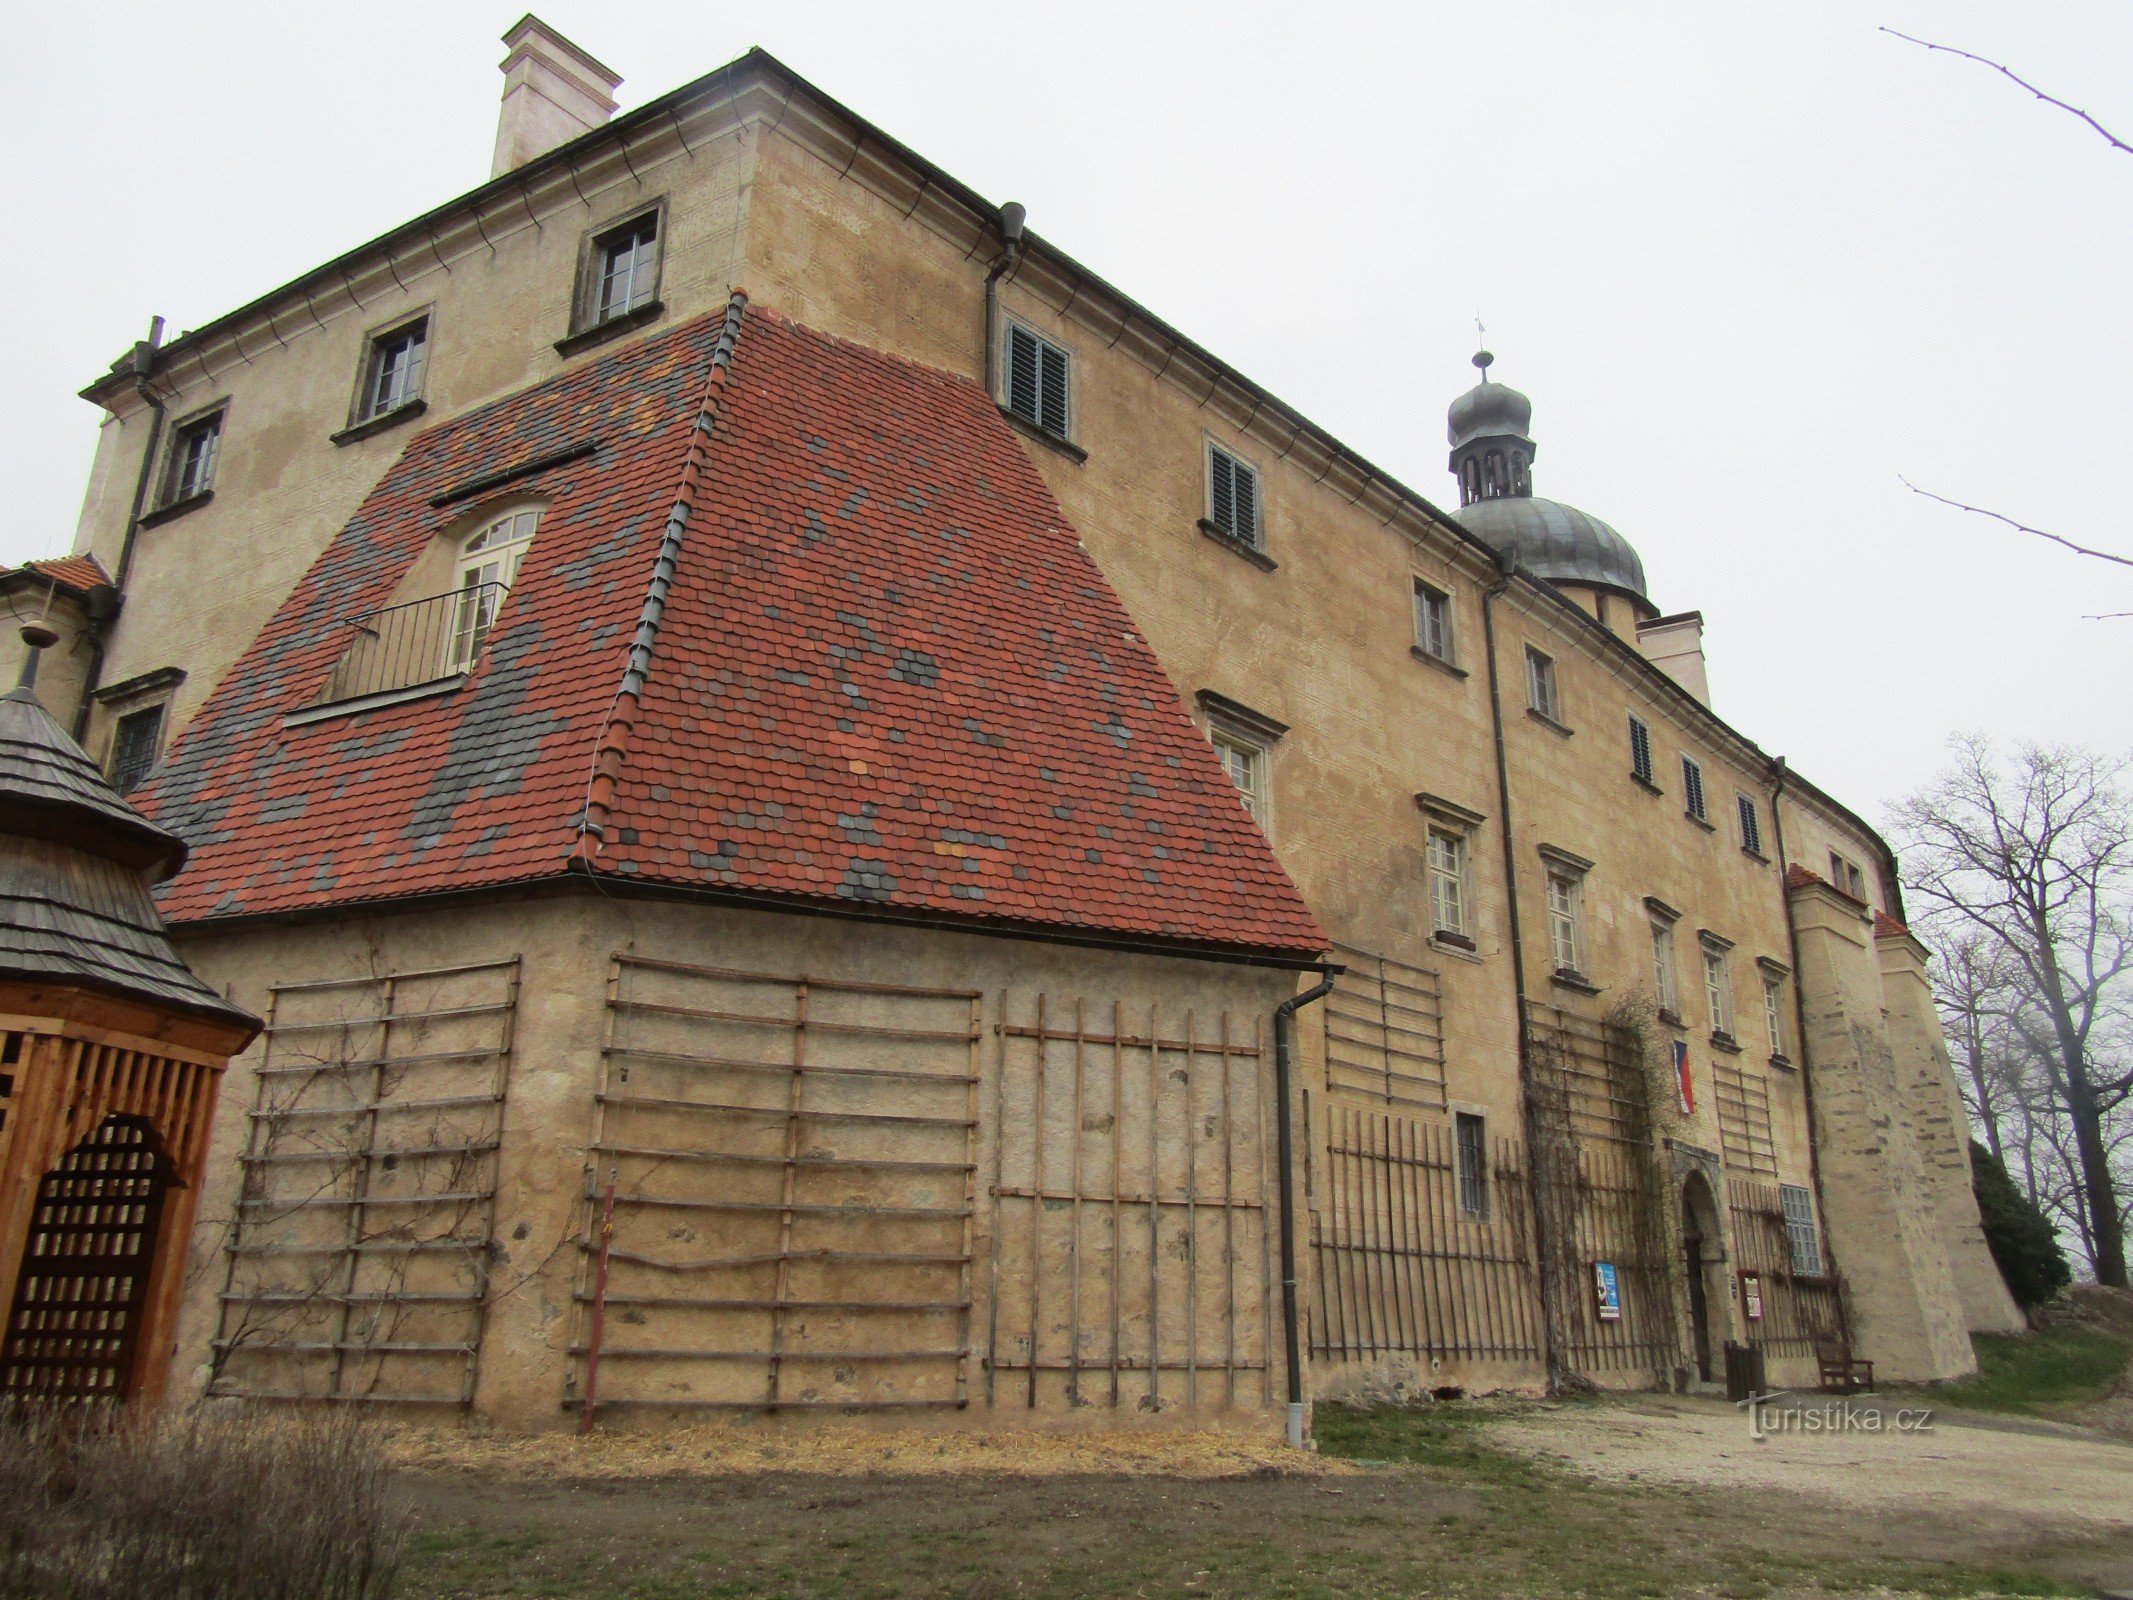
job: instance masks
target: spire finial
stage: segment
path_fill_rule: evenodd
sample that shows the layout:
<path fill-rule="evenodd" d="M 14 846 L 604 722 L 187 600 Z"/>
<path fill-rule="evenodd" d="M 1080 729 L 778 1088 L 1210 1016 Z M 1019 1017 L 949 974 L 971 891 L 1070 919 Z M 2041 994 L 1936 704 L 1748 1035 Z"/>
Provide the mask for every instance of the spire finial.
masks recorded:
<path fill-rule="evenodd" d="M 1477 312 L 1475 319 L 1477 338 L 1477 352 L 1472 358 L 1472 364 L 1480 369 L 1484 381 L 1488 381 L 1488 368 L 1493 364 L 1494 356 L 1486 347 L 1486 331 L 1481 315 Z"/>

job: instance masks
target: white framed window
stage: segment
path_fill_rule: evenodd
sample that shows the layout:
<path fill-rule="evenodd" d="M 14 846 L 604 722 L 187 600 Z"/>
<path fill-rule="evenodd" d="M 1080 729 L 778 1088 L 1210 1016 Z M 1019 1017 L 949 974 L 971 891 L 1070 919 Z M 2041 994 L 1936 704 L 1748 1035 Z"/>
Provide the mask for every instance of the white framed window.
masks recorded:
<path fill-rule="evenodd" d="M 196 497 L 211 490 L 218 458 L 225 411 L 219 408 L 207 414 L 180 424 L 174 431 L 169 458 L 166 467 L 162 505 L 170 506 Z"/>
<path fill-rule="evenodd" d="M 538 524 L 539 512 L 531 508 L 503 513 L 462 542 L 454 591 L 458 597 L 454 612 L 447 671 L 468 671 L 478 658 Z"/>
<path fill-rule="evenodd" d="M 1425 654 L 1448 664 L 1453 661 L 1453 643 L 1450 599 L 1448 594 L 1416 578 L 1414 587 L 1415 646 Z"/>
<path fill-rule="evenodd" d="M 355 422 L 361 423 L 389 414 L 419 398 L 426 359 L 428 319 L 425 315 L 374 336 L 368 344 Z"/>
<path fill-rule="evenodd" d="M 1745 794 L 1737 794 L 1737 809 L 1742 849 L 1756 855 L 1762 855 L 1759 809 L 1755 800 Z"/>
<path fill-rule="evenodd" d="M 1628 717 L 1629 742 L 1632 776 L 1648 786 L 1654 783 L 1654 771 L 1651 739 L 1649 726 L 1635 715 Z"/>
<path fill-rule="evenodd" d="M 1666 1015 L 1679 1015 L 1679 1000 L 1674 927 L 1671 921 L 1655 917 L 1651 924 L 1654 990 L 1658 1009 Z"/>
<path fill-rule="evenodd" d="M 589 327 L 602 325 L 648 306 L 655 297 L 659 265 L 660 216 L 655 209 L 595 236 L 591 247 L 589 298 L 583 323 Z"/>
<path fill-rule="evenodd" d="M 1822 1270 L 1818 1234 L 1811 1191 L 1802 1185 L 1780 1185 L 1781 1205 L 1786 1226 L 1792 1270 L 1796 1273 L 1809 1276 L 1819 1276 Z"/>
<path fill-rule="evenodd" d="M 1006 329 L 1005 393 L 1004 402 L 1009 412 L 1042 432 L 1060 439 L 1069 438 L 1071 421 L 1071 358 L 1069 352 L 1021 324 L 1010 321 Z"/>
<path fill-rule="evenodd" d="M 1555 662 L 1550 656 L 1528 645 L 1525 652 L 1529 709 L 1549 720 L 1558 723 L 1562 721 Z"/>
<path fill-rule="evenodd" d="M 1761 984 L 1770 1055 L 1776 1059 L 1782 1060 L 1788 1057 L 1784 1019 L 1786 993 L 1784 976 L 1766 969 L 1761 975 Z"/>
<path fill-rule="evenodd" d="M 1729 959 L 1726 952 L 1706 943 L 1702 950 L 1703 976 L 1711 1033 L 1729 1038 L 1733 1037 L 1734 1025 Z"/>
<path fill-rule="evenodd" d="M 1259 474 L 1257 470 L 1229 451 L 1210 441 L 1207 448 L 1207 519 L 1213 530 L 1258 550 L 1263 547 L 1263 525 Z"/>
<path fill-rule="evenodd" d="M 1226 771 L 1238 790 L 1248 811 L 1264 826 L 1267 820 L 1266 749 L 1234 735 L 1218 729 L 1212 735 L 1212 741 Z"/>
<path fill-rule="evenodd" d="M 1699 821 L 1707 821 L 1707 806 L 1702 766 L 1692 757 L 1685 755 L 1681 758 L 1686 812 Z"/>
<path fill-rule="evenodd" d="M 1428 858 L 1433 929 L 1437 934 L 1448 934 L 1460 939 L 1470 939 L 1468 878 L 1469 842 L 1465 833 L 1446 827 L 1432 825 L 1428 832 Z"/>
<path fill-rule="evenodd" d="M 1553 963 L 1558 972 L 1576 974 L 1582 973 L 1582 881 L 1578 875 L 1562 868 L 1551 868 L 1547 875 L 1547 910 Z"/>
<path fill-rule="evenodd" d="M 1454 1112 L 1456 1183 L 1459 1211 L 1471 1218 L 1486 1219 L 1489 1212 L 1489 1170 L 1485 1117 L 1476 1113 Z"/>

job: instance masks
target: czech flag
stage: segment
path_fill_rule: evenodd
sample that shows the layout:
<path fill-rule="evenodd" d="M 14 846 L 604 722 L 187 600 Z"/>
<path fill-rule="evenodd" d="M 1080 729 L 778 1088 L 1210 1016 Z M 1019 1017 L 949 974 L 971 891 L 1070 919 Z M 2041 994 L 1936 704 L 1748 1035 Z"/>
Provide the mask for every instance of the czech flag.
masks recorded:
<path fill-rule="evenodd" d="M 1680 1106 L 1683 1115 L 1687 1116 L 1695 1114 L 1695 1101 L 1688 1046 L 1685 1041 L 1677 1040 L 1672 1044 L 1677 1075 Z"/>

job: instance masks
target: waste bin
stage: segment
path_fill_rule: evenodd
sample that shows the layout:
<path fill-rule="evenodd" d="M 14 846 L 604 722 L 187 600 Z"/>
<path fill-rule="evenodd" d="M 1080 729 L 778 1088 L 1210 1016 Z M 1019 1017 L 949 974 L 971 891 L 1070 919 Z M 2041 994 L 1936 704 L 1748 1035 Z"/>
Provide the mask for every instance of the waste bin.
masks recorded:
<path fill-rule="evenodd" d="M 1727 1396 L 1730 1400 L 1738 1402 L 1767 1392 L 1764 1353 L 1758 1346 L 1729 1341 L 1724 1346 Z"/>

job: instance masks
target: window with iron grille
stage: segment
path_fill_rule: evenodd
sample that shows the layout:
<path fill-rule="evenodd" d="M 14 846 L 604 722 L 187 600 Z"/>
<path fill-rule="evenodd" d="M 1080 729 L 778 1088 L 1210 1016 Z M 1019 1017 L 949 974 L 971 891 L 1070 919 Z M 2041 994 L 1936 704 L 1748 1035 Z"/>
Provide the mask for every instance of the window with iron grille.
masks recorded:
<path fill-rule="evenodd" d="M 1459 1210 L 1469 1216 L 1484 1218 L 1488 1215 L 1488 1167 L 1485 1118 L 1477 1114 L 1459 1112 L 1454 1115 L 1457 1188 Z"/>
<path fill-rule="evenodd" d="M 1529 646 L 1525 649 L 1530 709 L 1551 721 L 1560 722 L 1560 706 L 1554 660 L 1543 653 Z"/>
<path fill-rule="evenodd" d="M 1465 836 L 1449 829 L 1432 827 L 1429 831 L 1428 846 L 1431 900 L 1434 931 L 1467 937 L 1467 841 Z"/>
<path fill-rule="evenodd" d="M 356 422 L 367 421 L 400 409 L 420 396 L 422 375 L 426 364 L 427 322 L 426 316 L 378 335 L 369 344 Z"/>
<path fill-rule="evenodd" d="M 109 770 L 111 784 L 122 795 L 130 793 L 149 776 L 157 760 L 165 707 L 159 704 L 125 713 L 118 718 L 114 730 Z"/>
<path fill-rule="evenodd" d="M 218 457 L 224 413 L 218 410 L 181 425 L 175 430 L 166 475 L 162 504 L 172 505 L 205 493 L 210 489 Z"/>
<path fill-rule="evenodd" d="M 1746 795 L 1737 795 L 1737 802 L 1742 848 L 1759 856 L 1762 852 L 1759 812 L 1755 801 Z"/>
<path fill-rule="evenodd" d="M 1208 444 L 1208 515 L 1210 523 L 1220 532 L 1256 549 L 1262 545 L 1262 531 L 1259 477 L 1256 470 L 1220 446 Z"/>
<path fill-rule="evenodd" d="M 1822 1269 L 1811 1191 L 1802 1186 L 1780 1185 L 1782 1209 L 1786 1226 L 1792 1270 L 1796 1273 L 1819 1277 Z"/>
<path fill-rule="evenodd" d="M 1699 820 L 1707 820 L 1707 809 L 1702 767 L 1693 757 L 1683 756 L 1682 767 L 1686 811 L 1689 815 Z"/>
<path fill-rule="evenodd" d="M 1070 354 L 1019 323 L 1010 323 L 1007 332 L 1006 406 L 1012 414 L 1048 434 L 1061 439 L 1068 438 L 1070 426 Z"/>
<path fill-rule="evenodd" d="M 1640 719 L 1632 715 L 1628 720 L 1630 750 L 1633 776 L 1642 783 L 1653 784 L 1654 774 L 1650 728 Z"/>
<path fill-rule="evenodd" d="M 1417 579 L 1414 586 L 1415 624 L 1416 644 L 1425 654 L 1445 662 L 1453 660 L 1449 596 Z"/>
<path fill-rule="evenodd" d="M 589 327 L 605 324 L 651 303 L 657 279 L 659 228 L 659 216 L 655 212 L 634 219 L 593 239 L 591 300 L 585 321 Z"/>

